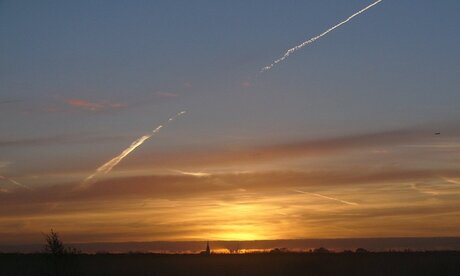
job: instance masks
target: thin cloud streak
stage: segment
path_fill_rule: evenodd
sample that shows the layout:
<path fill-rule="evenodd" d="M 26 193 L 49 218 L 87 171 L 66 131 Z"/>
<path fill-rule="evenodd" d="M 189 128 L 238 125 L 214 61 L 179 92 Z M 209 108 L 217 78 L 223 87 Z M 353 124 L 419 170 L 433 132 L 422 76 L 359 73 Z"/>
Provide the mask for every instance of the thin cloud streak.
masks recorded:
<path fill-rule="evenodd" d="M 189 166 L 194 164 L 214 166 L 225 164 L 245 164 L 269 162 L 275 160 L 305 157 L 313 157 L 347 151 L 360 150 L 377 147 L 388 146 L 413 144 L 423 140 L 428 141 L 434 137 L 428 131 L 419 129 L 404 129 L 380 132 L 319 139 L 299 141 L 293 141 L 288 143 L 257 146 L 242 148 L 209 149 L 204 150 L 193 150 L 176 152 L 172 152 L 160 154 L 160 159 L 157 154 L 154 159 L 149 155 L 142 156 L 142 163 L 133 162 L 136 167 L 147 165 L 156 165 L 161 167 L 168 166 Z"/>
<path fill-rule="evenodd" d="M 404 184 L 425 181 L 437 181 L 441 175 L 451 178 L 460 178 L 460 170 L 417 170 L 385 171 L 370 173 L 358 173 L 347 171 L 336 171 L 332 170 L 311 172 L 295 172 L 291 171 L 238 174 L 218 174 L 205 177 L 198 177 L 190 175 L 145 175 L 104 179 L 84 189 L 71 193 L 79 184 L 67 184 L 51 186 L 45 186 L 38 188 L 32 193 L 13 193 L 7 196 L 0 197 L 0 201 L 5 206 L 23 202 L 32 203 L 63 202 L 122 199 L 126 197 L 139 197 L 158 198 L 174 200 L 198 196 L 206 196 L 210 194 L 221 193 L 225 194 L 232 191 L 244 191 L 249 194 L 253 192 L 270 192 L 279 193 L 287 190 L 312 189 L 334 189 L 362 185 L 381 185 L 392 183 Z"/>
<path fill-rule="evenodd" d="M 452 178 L 442 177 L 443 180 L 450 183 L 460 185 L 460 180 L 454 179 Z"/>
<path fill-rule="evenodd" d="M 172 172 L 176 172 L 183 175 L 188 175 L 192 176 L 201 177 L 211 176 L 211 174 L 210 173 L 198 172 L 190 172 L 178 170 L 171 170 Z"/>
<path fill-rule="evenodd" d="M 33 190 L 33 189 L 23 184 L 22 184 L 15 180 L 11 178 L 0 175 L 0 179 L 3 180 L 5 180 L 19 187 L 29 190 Z"/>
<path fill-rule="evenodd" d="M 350 16 L 345 20 L 339 23 L 328 29 L 322 33 L 314 37 L 309 39 L 298 45 L 290 49 L 288 49 L 282 57 L 276 60 L 272 63 L 270 65 L 266 66 L 261 69 L 260 73 L 262 73 L 269 70 L 275 66 L 275 65 L 289 57 L 291 54 L 300 49 L 312 43 L 318 39 L 324 36 L 335 29 L 345 24 L 355 17 L 356 16 L 362 13 L 376 5 L 382 1 L 383 0 L 379 0 L 364 8 Z"/>
<path fill-rule="evenodd" d="M 312 193 L 299 190 L 292 190 L 298 193 L 307 194 L 307 195 L 311 195 L 325 199 L 326 199 L 339 202 L 347 205 L 351 205 L 355 206 L 359 205 L 358 203 L 347 201 L 336 198 L 331 197 L 316 193 Z"/>

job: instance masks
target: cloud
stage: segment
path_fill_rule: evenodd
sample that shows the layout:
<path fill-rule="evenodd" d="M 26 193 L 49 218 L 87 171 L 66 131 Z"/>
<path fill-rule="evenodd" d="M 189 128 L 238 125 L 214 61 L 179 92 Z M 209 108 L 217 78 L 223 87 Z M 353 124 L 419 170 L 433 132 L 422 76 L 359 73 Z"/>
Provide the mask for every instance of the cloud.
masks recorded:
<path fill-rule="evenodd" d="M 103 107 L 102 105 L 97 103 L 91 102 L 85 100 L 77 99 L 68 99 L 64 101 L 69 105 L 78 108 L 94 111 L 102 109 Z"/>
<path fill-rule="evenodd" d="M 426 154 L 431 158 L 439 156 L 456 158 L 455 154 L 411 147 L 406 145 L 449 142 L 459 133 L 454 131 L 448 136 L 438 137 L 423 129 L 407 129 L 289 142 L 227 149 L 219 148 L 209 151 L 200 150 L 156 153 L 149 159 L 147 153 L 125 163 L 124 170 L 103 178 L 84 190 L 73 190 L 80 183 L 60 182 L 55 185 L 37 185 L 34 191 L 12 189 L 8 192 L 0 192 L 0 242 L 19 230 L 10 226 L 24 222 L 28 224 L 17 237 L 48 230 L 51 225 L 79 240 L 128 240 L 180 239 L 184 240 L 209 238 L 232 239 L 236 237 L 281 238 L 364 236 L 431 235 L 458 235 L 460 208 L 458 204 L 460 171 L 449 158 L 444 158 L 445 162 L 434 162 L 420 157 Z M 301 159 L 302 166 L 273 166 L 259 170 L 247 165 L 254 163 L 286 164 L 292 159 L 306 157 L 311 159 Z M 392 159 L 398 154 L 399 165 L 389 165 L 382 158 Z M 387 155 L 372 154 L 373 149 L 391 149 Z M 323 161 L 328 163 L 340 160 L 339 166 L 323 166 Z M 231 173 L 234 167 L 246 169 L 246 173 Z M 293 193 L 293 190 L 309 192 L 311 196 Z M 75 220 L 79 222 L 79 234 L 74 230 Z M 205 167 L 208 175 L 195 174 Z M 405 159 L 407 153 L 418 160 Z M 133 165 L 134 160 L 141 162 Z"/>
<path fill-rule="evenodd" d="M 74 99 L 68 99 L 64 100 L 65 103 L 72 107 L 85 110 L 96 111 L 119 108 L 124 107 L 124 105 L 120 103 L 102 102 L 92 102 L 85 100 L 72 98 Z"/>
<path fill-rule="evenodd" d="M 434 201 L 427 200 L 427 196 L 416 192 L 407 184 L 422 181 L 429 182 L 444 181 L 439 177 L 459 178 L 460 171 L 453 170 L 384 170 L 377 172 L 358 172 L 351 170 L 333 171 L 295 172 L 291 171 L 216 175 L 201 177 L 180 174 L 136 176 L 103 179 L 85 190 L 73 191 L 74 185 L 41 186 L 34 191 L 20 190 L 0 193 L 0 234 L 0 242 L 11 233 L 25 234 L 49 230 L 50 225 L 63 231 L 71 241 L 161 240 L 220 239 L 231 239 L 245 236 L 246 231 L 257 238 L 282 238 L 404 235 L 406 231 L 419 235 L 454 234 L 460 224 L 454 219 L 460 212 L 458 201 L 459 189 L 450 191 L 451 195 L 439 197 Z M 309 191 L 313 196 L 307 197 L 291 190 Z M 19 229 L 10 226 L 27 221 L 27 227 Z M 75 220 L 79 223 L 78 233 L 74 230 Z M 459 185 L 451 184 L 451 189 Z"/>
<path fill-rule="evenodd" d="M 172 170 L 170 171 L 174 172 L 184 175 L 188 175 L 198 177 L 205 177 L 210 176 L 213 174 L 202 172 L 194 172 L 186 171 L 176 170 Z"/>
<path fill-rule="evenodd" d="M 255 193 L 285 193 L 292 194 L 292 190 L 308 189 L 311 194 L 320 194 L 321 189 L 348 187 L 360 185 L 377 185 L 389 183 L 396 183 L 395 185 L 425 181 L 439 181 L 439 176 L 454 178 L 460 177 L 460 171 L 454 169 L 448 170 L 423 170 L 384 170 L 377 172 L 364 172 L 328 170 L 308 172 L 290 171 L 277 171 L 261 173 L 229 174 L 214 174 L 201 177 L 174 173 L 170 175 L 145 175 L 102 179 L 84 190 L 73 190 L 78 184 L 56 185 L 38 188 L 32 193 L 16 193 L 0 198 L 5 205 L 24 202 L 31 203 L 72 202 L 99 200 L 110 200 L 128 198 L 151 198 L 174 200 L 197 197 L 206 197 L 210 195 L 224 195 L 230 192 L 236 192 L 248 194 Z"/>
<path fill-rule="evenodd" d="M 160 153 L 156 152 L 154 156 L 146 153 L 137 160 L 132 160 L 130 165 L 136 167 L 151 166 L 164 167 L 192 166 L 196 165 L 203 166 L 213 166 L 238 164 L 242 165 L 247 164 L 268 163 L 277 160 L 281 160 L 331 155 L 349 151 L 377 150 L 382 151 L 384 147 L 413 145 L 422 142 L 433 141 L 434 137 L 430 131 L 419 129 L 403 129 L 387 131 L 317 139 L 294 141 L 284 143 L 267 145 L 243 146 L 236 148 L 227 147 L 202 150 L 198 149 L 190 150 L 183 150 L 176 152 L 168 152 Z M 458 133 L 452 133 L 452 137 L 458 136 Z"/>

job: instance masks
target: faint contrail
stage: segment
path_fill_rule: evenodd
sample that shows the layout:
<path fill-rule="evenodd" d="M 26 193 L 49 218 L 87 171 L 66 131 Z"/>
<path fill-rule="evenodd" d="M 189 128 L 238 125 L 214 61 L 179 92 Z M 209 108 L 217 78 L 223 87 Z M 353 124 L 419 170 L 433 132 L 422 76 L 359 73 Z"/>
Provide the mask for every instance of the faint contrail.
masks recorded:
<path fill-rule="evenodd" d="M 379 3 L 384 0 L 379 0 L 375 2 L 357 12 L 350 16 L 345 20 L 328 29 L 322 33 L 305 41 L 302 43 L 286 51 L 284 55 L 269 65 L 262 68 L 260 72 L 262 73 L 263 72 L 269 70 L 273 67 L 278 63 L 284 60 L 290 55 L 294 52 L 315 41 L 325 35 L 344 24 L 345 24 L 353 18 L 371 8 Z"/>
<path fill-rule="evenodd" d="M 168 123 L 173 121 L 180 116 L 186 113 L 186 111 L 181 111 L 172 117 L 168 119 L 166 123 L 162 125 L 160 125 L 152 131 L 152 133 L 142 136 L 136 140 L 127 148 L 117 156 L 112 159 L 98 168 L 94 173 L 89 176 L 83 181 L 82 186 L 85 186 L 92 179 L 96 176 L 100 174 L 105 174 L 109 173 L 112 169 L 128 155 L 133 151 L 156 133 Z"/>
<path fill-rule="evenodd" d="M 327 199 L 343 203 L 349 205 L 351 205 L 356 206 L 360 204 L 353 202 L 351 202 L 347 201 L 331 197 L 322 195 L 317 193 L 312 193 L 299 190 L 292 190 L 299 193 L 312 195 L 318 197 L 325 199 Z"/>
<path fill-rule="evenodd" d="M 452 178 L 442 177 L 443 180 L 450 183 L 455 184 L 460 184 L 460 180 L 457 180 Z"/>
<path fill-rule="evenodd" d="M 29 190 L 33 190 L 33 189 L 23 184 L 22 184 L 15 180 L 11 178 L 10 178 L 0 175 L 0 179 L 2 179 L 14 184 L 15 185 Z"/>
<path fill-rule="evenodd" d="M 192 176 L 199 177 L 204 177 L 211 176 L 211 174 L 210 173 L 198 172 L 190 172 L 178 170 L 170 170 L 170 171 L 179 173 L 179 174 Z"/>

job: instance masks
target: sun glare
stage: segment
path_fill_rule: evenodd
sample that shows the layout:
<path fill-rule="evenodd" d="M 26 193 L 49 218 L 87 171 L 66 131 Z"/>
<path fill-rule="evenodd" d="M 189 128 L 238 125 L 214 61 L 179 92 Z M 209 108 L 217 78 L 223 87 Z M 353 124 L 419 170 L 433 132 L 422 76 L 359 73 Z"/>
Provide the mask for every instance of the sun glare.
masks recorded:
<path fill-rule="evenodd" d="M 221 240 L 234 240 L 238 241 L 251 240 L 256 240 L 261 239 L 259 234 L 254 233 L 250 232 L 240 231 L 237 230 L 235 231 L 224 233 L 218 234 L 216 235 L 216 239 Z"/>

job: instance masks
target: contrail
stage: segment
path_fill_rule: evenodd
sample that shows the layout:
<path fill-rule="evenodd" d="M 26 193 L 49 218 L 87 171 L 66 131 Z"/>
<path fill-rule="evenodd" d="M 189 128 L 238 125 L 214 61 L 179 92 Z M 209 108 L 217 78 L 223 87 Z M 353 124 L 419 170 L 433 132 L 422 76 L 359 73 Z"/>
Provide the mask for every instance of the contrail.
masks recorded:
<path fill-rule="evenodd" d="M 210 173 L 200 172 L 190 172 L 178 170 L 170 170 L 170 171 L 179 173 L 179 174 L 191 176 L 200 177 L 204 177 L 211 176 L 211 174 Z"/>
<path fill-rule="evenodd" d="M 452 178 L 442 177 L 443 180 L 450 183 L 455 184 L 460 184 L 460 180 L 457 180 Z"/>
<path fill-rule="evenodd" d="M 299 193 L 311 195 L 325 199 L 327 199 L 339 202 L 344 204 L 356 206 L 360 204 L 353 202 L 351 202 L 347 201 L 331 197 L 322 195 L 317 193 L 312 193 L 299 190 L 292 190 Z"/>
<path fill-rule="evenodd" d="M 83 181 L 82 186 L 85 186 L 92 179 L 96 176 L 100 174 L 107 174 L 119 163 L 128 155 L 138 147 L 141 145 L 148 139 L 158 132 L 167 124 L 173 121 L 180 116 L 186 113 L 186 111 L 182 111 L 167 120 L 167 122 L 162 125 L 160 125 L 152 131 L 152 133 L 142 136 L 136 140 L 127 148 L 117 156 L 112 159 L 101 166 L 92 174 Z"/>
<path fill-rule="evenodd" d="M 15 180 L 11 178 L 10 178 L 0 175 L 0 179 L 5 180 L 17 186 L 24 188 L 28 190 L 33 190 L 33 189 L 23 184 L 22 184 Z"/>
<path fill-rule="evenodd" d="M 284 60 L 288 57 L 294 52 L 302 48 L 307 45 L 312 43 L 318 39 L 324 36 L 335 29 L 348 22 L 353 18 L 371 8 L 379 3 L 384 0 L 379 0 L 375 2 L 357 12 L 350 16 L 345 20 L 328 29 L 322 33 L 305 41 L 302 43 L 292 48 L 287 50 L 283 56 L 275 61 L 269 65 L 262 68 L 260 72 L 262 73 L 263 72 L 269 70 L 275 66 L 278 63 Z"/>

